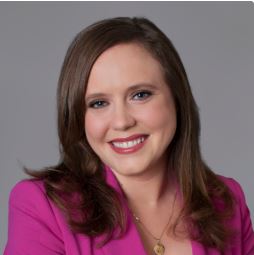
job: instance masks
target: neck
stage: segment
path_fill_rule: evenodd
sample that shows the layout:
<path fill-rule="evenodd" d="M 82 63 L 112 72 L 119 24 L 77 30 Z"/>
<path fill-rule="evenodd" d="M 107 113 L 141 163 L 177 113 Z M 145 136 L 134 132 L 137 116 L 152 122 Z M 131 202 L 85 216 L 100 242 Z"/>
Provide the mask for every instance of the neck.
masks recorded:
<path fill-rule="evenodd" d="M 142 204 L 142 206 L 148 209 L 157 208 L 159 204 L 167 199 L 172 194 L 173 188 L 173 182 L 168 171 L 167 167 L 155 167 L 157 168 L 146 172 L 146 174 L 142 174 L 139 176 L 125 176 L 115 173 L 117 178 L 126 197 L 129 204 L 135 207 Z"/>

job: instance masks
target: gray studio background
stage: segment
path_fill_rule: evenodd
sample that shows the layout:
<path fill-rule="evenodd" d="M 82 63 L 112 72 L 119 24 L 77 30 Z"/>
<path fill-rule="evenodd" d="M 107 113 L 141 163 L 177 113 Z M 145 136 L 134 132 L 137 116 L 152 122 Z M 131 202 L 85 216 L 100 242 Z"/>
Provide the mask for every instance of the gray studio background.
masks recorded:
<path fill-rule="evenodd" d="M 28 2 L 0 2 L 0 9 L 0 189 L 0 203 L 1 207 L 0 218 L 1 230 L 0 247 L 2 251 L 7 238 L 8 200 L 9 192 L 16 182 L 25 177 L 20 166 L 20 162 L 29 167 L 37 168 L 56 163 L 58 159 L 58 148 L 56 128 L 56 104 L 55 99 L 57 82 L 60 68 L 67 48 L 76 33 L 86 26 L 100 19 L 118 16 L 145 16 L 153 21 L 170 37 L 180 54 L 185 65 L 195 97 L 200 108 L 202 130 L 201 135 L 202 152 L 207 162 L 217 173 L 232 177 L 239 181 L 244 189 L 249 207 L 254 221 L 254 202 L 253 198 L 254 188 L 254 133 L 254 76 L 254 4 L 250 2 L 137 2 L 46 2 L 42 3 Z"/>

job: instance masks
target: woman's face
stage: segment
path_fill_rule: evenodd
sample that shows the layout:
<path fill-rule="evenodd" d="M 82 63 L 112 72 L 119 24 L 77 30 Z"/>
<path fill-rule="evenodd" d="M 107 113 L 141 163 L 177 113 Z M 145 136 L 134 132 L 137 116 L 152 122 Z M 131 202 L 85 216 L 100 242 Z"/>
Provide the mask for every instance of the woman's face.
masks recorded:
<path fill-rule="evenodd" d="M 85 96 L 87 109 L 85 115 L 85 130 L 87 139 L 90 145 L 103 162 L 112 168 L 115 173 L 126 176 L 136 175 L 140 175 L 156 169 L 161 166 L 166 166 L 168 156 L 166 151 L 175 134 L 176 126 L 176 112 L 174 102 L 169 87 L 165 82 L 163 76 L 160 63 L 152 57 L 148 51 L 137 43 L 130 43 L 126 44 L 120 44 L 110 48 L 101 54 L 95 63 L 91 71 Z"/>

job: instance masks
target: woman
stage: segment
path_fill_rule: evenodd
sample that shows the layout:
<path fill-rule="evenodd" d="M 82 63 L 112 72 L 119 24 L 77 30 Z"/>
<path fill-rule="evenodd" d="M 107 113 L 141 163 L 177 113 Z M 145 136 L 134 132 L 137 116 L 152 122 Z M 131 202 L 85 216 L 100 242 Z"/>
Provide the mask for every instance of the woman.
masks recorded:
<path fill-rule="evenodd" d="M 235 180 L 217 175 L 211 171 L 202 159 L 199 146 L 199 115 L 182 62 L 169 39 L 151 22 L 144 18 L 113 18 L 95 23 L 79 33 L 69 47 L 61 71 L 58 89 L 58 126 L 61 158 L 58 165 L 46 168 L 38 172 L 25 170 L 35 178 L 20 182 L 13 189 L 10 196 L 9 236 L 4 255 L 27 254 L 47 255 L 60 254 L 72 255 L 91 254 L 158 254 L 199 255 L 236 254 L 249 255 L 254 254 L 254 236 L 249 213 L 241 187 Z"/>

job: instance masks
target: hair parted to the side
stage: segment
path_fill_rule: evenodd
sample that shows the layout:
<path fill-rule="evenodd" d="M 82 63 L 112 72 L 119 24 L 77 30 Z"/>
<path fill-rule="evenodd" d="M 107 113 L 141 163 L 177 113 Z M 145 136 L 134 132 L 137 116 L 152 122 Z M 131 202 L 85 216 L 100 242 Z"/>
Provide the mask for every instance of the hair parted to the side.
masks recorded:
<path fill-rule="evenodd" d="M 202 159 L 200 151 L 199 141 L 200 127 L 198 109 L 192 94 L 184 67 L 178 54 L 168 37 L 154 24 L 146 18 L 117 17 L 100 21 L 89 26 L 77 35 L 69 47 L 61 71 L 58 86 L 57 96 L 58 118 L 58 129 L 61 159 L 56 166 L 44 168 L 40 171 L 34 171 L 25 169 L 28 174 L 38 179 L 43 179 L 48 196 L 66 213 L 69 223 L 73 230 L 89 236 L 96 236 L 107 233 L 106 243 L 111 237 L 115 228 L 120 227 L 120 233 L 124 234 L 126 222 L 125 217 L 120 200 L 117 194 L 110 186 L 106 184 L 103 172 L 103 164 L 88 144 L 84 128 L 85 102 L 85 93 L 90 72 L 96 60 L 103 52 L 111 47 L 121 43 L 137 43 L 146 48 L 155 59 L 161 64 L 165 79 L 173 95 L 177 111 L 177 128 L 175 136 L 170 146 L 169 155 L 170 169 L 174 169 L 174 173 L 178 181 L 185 205 L 174 225 L 174 230 L 181 219 L 186 219 L 197 228 L 196 234 L 190 233 L 192 238 L 197 240 L 210 247 L 214 247 L 222 252 L 233 231 L 227 229 L 223 223 L 231 214 L 234 204 L 233 197 L 226 186 L 209 168 Z M 223 210 L 216 209 L 213 200 L 220 200 L 223 205 Z M 79 215 L 78 219 L 73 217 L 74 210 Z M 78 194 L 78 199 L 73 200 L 73 194 Z"/>

